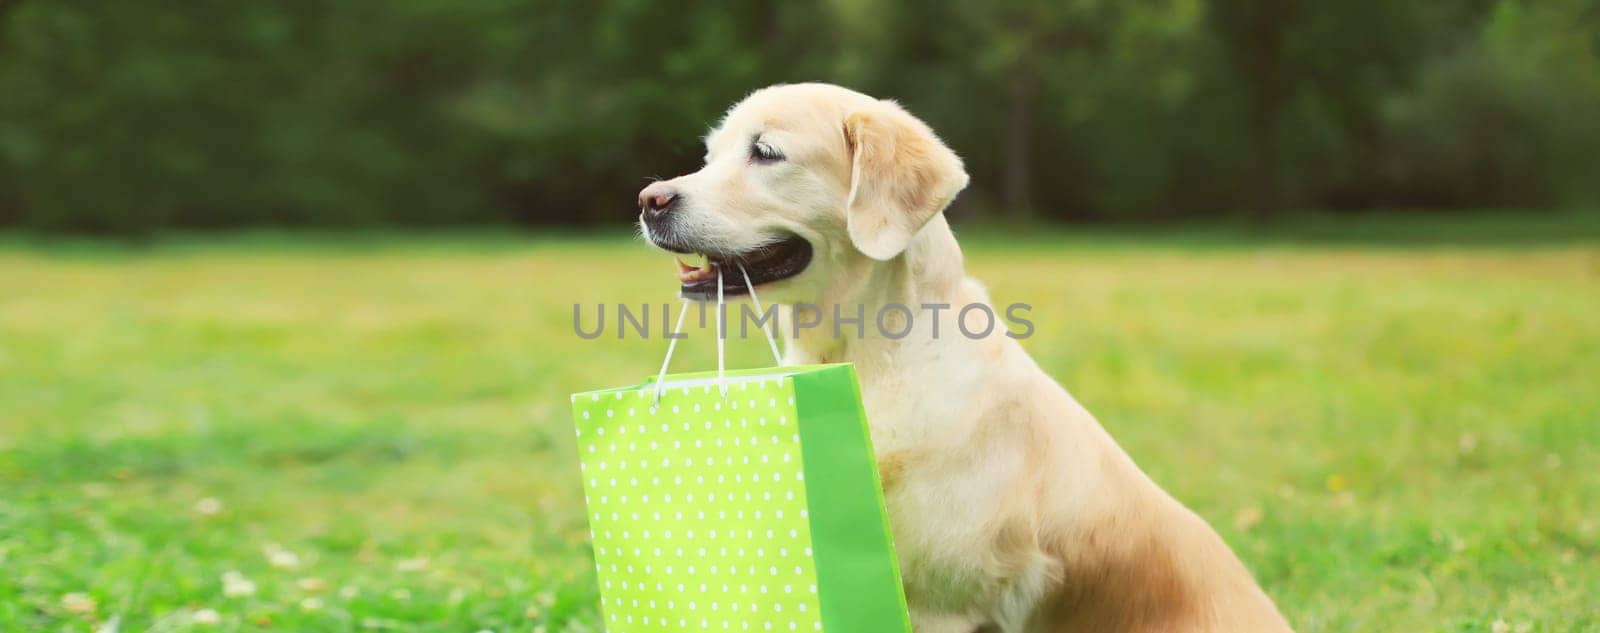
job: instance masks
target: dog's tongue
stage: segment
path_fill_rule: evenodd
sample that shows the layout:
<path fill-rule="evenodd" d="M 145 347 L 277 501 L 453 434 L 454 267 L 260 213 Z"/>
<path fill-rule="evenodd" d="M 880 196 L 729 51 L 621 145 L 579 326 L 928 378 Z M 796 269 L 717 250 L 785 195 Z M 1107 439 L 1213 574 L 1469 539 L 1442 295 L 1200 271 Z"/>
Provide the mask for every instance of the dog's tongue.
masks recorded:
<path fill-rule="evenodd" d="M 687 284 L 707 280 L 715 277 L 716 273 L 708 257 L 703 265 L 698 267 L 689 265 L 680 259 L 677 260 L 678 272 L 678 277 L 681 283 Z"/>

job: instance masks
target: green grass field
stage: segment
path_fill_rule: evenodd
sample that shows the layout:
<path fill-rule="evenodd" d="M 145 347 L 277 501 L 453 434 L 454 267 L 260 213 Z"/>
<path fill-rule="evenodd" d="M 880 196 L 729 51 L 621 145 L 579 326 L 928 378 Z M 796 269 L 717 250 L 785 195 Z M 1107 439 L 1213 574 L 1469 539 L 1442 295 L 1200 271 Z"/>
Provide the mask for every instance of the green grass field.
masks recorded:
<path fill-rule="evenodd" d="M 581 340 L 572 333 L 572 303 L 671 302 L 670 260 L 624 238 L 457 235 L 440 237 L 272 236 L 188 237 L 136 248 L 89 241 L 0 239 L 0 631 L 599 631 L 568 407 L 569 392 L 637 381 L 657 369 L 661 340 Z M 1215 232 L 1037 234 L 1018 241 L 995 231 L 968 239 L 969 268 L 988 282 L 997 302 L 1034 304 L 1031 353 L 1089 407 L 1156 480 L 1216 525 L 1300 631 L 1600 631 L 1600 244 L 1591 225 L 1528 235 L 1507 221 L 1436 233 L 1424 226 L 1397 240 L 1380 224 L 1276 239 Z M 684 347 L 678 369 L 712 367 L 710 343 Z M 737 364 L 759 364 L 764 342 L 731 343 Z"/>

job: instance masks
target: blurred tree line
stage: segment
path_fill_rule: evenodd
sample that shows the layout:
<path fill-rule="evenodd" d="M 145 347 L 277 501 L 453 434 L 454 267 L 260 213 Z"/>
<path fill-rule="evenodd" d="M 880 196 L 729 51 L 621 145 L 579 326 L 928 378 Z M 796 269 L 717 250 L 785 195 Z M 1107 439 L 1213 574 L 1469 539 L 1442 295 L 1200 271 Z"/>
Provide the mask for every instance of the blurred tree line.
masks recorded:
<path fill-rule="evenodd" d="M 899 100 L 931 123 L 966 159 L 975 183 L 960 201 L 960 213 L 975 216 L 1064 219 L 1145 219 L 1253 212 L 1266 219 L 1282 209 L 1549 207 L 1600 204 L 1600 3 L 1595 0 L 1342 0 L 1015 0 L 1002 2 L 798 0 L 784 3 L 500 0 L 375 0 L 177 3 L 152 0 L 0 0 L 0 224 L 53 230 L 132 232 L 170 226 L 623 222 L 633 216 L 633 194 L 646 178 L 694 170 L 702 153 L 698 139 L 731 103 L 758 86 L 821 79 Z"/>

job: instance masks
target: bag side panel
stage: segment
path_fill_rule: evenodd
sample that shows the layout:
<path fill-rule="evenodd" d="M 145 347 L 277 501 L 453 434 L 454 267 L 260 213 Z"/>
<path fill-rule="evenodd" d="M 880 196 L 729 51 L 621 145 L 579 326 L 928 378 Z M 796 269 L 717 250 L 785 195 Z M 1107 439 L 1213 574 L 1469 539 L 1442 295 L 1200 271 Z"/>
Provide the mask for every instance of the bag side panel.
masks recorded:
<path fill-rule="evenodd" d="M 829 633 L 910 631 L 908 613 L 877 468 L 853 366 L 836 364 L 794 375 L 807 496 L 814 500 L 809 511 L 825 628 Z"/>

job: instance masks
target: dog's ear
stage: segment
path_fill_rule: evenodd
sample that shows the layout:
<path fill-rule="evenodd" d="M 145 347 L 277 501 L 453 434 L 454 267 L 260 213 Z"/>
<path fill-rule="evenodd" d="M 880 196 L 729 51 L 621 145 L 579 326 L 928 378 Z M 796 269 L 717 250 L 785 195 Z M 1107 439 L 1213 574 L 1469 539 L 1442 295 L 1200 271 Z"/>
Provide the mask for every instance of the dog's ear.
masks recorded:
<path fill-rule="evenodd" d="M 912 238 L 933 216 L 942 211 L 970 180 L 959 157 L 934 135 L 930 128 L 891 101 L 877 101 L 847 115 L 844 122 L 844 135 L 851 158 L 851 185 L 846 204 L 848 234 L 856 248 L 875 260 L 889 260 L 903 252 Z"/>

